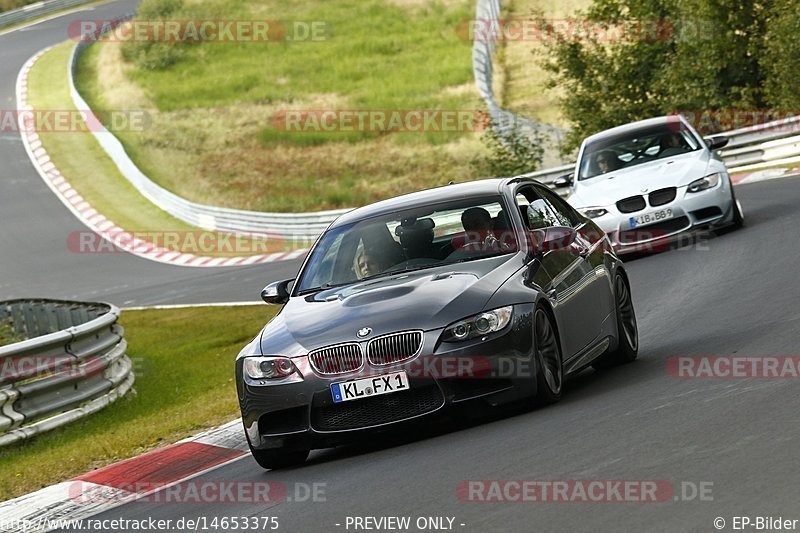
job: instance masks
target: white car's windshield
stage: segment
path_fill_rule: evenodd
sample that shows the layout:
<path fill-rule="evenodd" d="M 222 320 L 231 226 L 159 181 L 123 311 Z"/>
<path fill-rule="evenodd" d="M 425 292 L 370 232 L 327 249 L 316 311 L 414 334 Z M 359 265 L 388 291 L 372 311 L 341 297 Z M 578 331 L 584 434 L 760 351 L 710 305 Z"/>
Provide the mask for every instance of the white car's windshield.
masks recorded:
<path fill-rule="evenodd" d="M 325 233 L 313 251 L 298 283 L 298 293 L 302 294 L 323 288 L 343 285 L 370 278 L 405 271 L 429 268 L 445 264 L 472 260 L 515 251 L 517 247 L 500 196 L 460 200 L 424 206 L 375 217 L 335 228 Z"/>
<path fill-rule="evenodd" d="M 587 179 L 621 169 L 664 158 L 671 157 L 697 150 L 701 147 L 698 139 L 689 131 L 674 123 L 634 130 L 588 143 L 584 150 L 580 163 L 579 180 Z"/>

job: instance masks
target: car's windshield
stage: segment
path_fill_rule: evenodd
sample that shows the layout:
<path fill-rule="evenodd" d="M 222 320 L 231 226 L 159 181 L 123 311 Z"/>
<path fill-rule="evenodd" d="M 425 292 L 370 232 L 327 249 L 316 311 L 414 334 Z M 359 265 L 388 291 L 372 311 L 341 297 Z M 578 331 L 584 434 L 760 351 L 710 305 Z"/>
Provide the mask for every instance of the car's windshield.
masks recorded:
<path fill-rule="evenodd" d="M 580 162 L 579 179 L 583 180 L 607 173 L 664 158 L 671 157 L 698 150 L 700 145 L 696 137 L 689 131 L 678 123 L 671 123 L 652 127 L 642 128 L 587 143 Z"/>
<path fill-rule="evenodd" d="M 517 244 L 500 196 L 493 196 L 459 200 L 417 207 L 367 219 L 331 229 L 322 236 L 300 276 L 296 293 L 302 294 L 323 288 L 344 285 L 370 278 L 411 270 L 424 269 L 446 264 L 473 260 L 516 251 Z"/>

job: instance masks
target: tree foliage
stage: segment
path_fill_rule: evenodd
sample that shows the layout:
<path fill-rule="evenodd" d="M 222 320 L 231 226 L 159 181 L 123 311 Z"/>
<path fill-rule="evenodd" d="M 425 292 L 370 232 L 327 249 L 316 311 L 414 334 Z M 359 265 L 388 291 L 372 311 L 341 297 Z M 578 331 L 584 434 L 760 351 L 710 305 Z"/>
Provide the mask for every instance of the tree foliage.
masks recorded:
<path fill-rule="evenodd" d="M 595 31 L 578 37 L 555 34 L 549 48 L 548 70 L 553 74 L 552 85 L 563 88 L 562 111 L 573 126 L 562 147 L 564 153 L 573 151 L 585 136 L 626 122 L 677 112 L 713 113 L 720 111 L 797 108 L 800 98 L 793 86 L 800 64 L 800 0 L 595 0 L 588 9 L 576 14 L 576 18 L 602 28 L 655 27 L 655 31 L 627 32 L 620 38 L 609 38 L 608 34 Z"/>
<path fill-rule="evenodd" d="M 544 151 L 544 138 L 540 133 L 516 126 L 506 134 L 499 133 L 493 127 L 489 126 L 482 136 L 482 140 L 487 148 L 487 152 L 471 161 L 471 165 L 479 175 L 496 177 L 513 176 L 534 171 L 541 167 Z"/>

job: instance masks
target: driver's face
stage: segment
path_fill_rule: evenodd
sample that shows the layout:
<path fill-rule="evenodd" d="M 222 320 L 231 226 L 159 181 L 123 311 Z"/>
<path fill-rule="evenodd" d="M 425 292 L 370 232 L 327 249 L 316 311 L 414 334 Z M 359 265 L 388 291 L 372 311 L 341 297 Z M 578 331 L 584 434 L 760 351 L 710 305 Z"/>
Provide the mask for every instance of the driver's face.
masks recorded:
<path fill-rule="evenodd" d="M 607 172 L 611 169 L 611 165 L 610 160 L 606 157 L 602 157 L 597 160 L 598 167 L 603 173 Z"/>
<path fill-rule="evenodd" d="M 374 256 L 365 254 L 358 258 L 358 265 L 361 272 L 364 277 L 371 276 L 379 273 L 383 271 L 383 266 L 379 260 Z"/>

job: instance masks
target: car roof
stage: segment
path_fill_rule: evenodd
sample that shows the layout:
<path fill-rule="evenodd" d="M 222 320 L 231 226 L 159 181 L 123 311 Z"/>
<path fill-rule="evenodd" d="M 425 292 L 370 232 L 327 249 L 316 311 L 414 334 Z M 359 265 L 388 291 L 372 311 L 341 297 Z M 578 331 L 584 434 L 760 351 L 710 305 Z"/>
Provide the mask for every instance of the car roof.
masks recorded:
<path fill-rule="evenodd" d="M 656 117 L 642 120 L 622 125 L 591 135 L 584 140 L 584 143 L 587 143 L 624 133 L 644 128 L 661 125 L 672 124 L 679 122 L 683 122 L 679 115 L 668 115 L 666 116 Z"/>
<path fill-rule="evenodd" d="M 499 194 L 502 188 L 514 182 L 527 182 L 536 183 L 534 179 L 514 177 L 516 178 L 498 178 L 484 179 L 461 183 L 455 183 L 406 194 L 381 201 L 351 210 L 337 218 L 330 227 L 335 227 L 372 217 L 387 214 L 416 206 L 468 197 L 495 195 Z"/>

